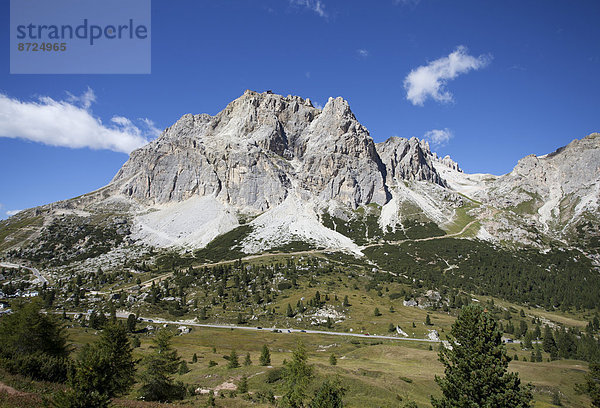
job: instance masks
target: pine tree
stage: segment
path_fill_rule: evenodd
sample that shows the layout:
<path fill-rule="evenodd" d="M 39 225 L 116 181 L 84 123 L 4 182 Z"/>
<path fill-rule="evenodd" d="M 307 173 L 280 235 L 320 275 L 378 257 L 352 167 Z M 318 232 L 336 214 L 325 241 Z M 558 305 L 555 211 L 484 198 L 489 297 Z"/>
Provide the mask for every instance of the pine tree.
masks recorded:
<path fill-rule="evenodd" d="M 206 307 L 202 307 L 199 312 L 199 319 L 202 320 L 206 320 L 207 318 L 207 311 Z"/>
<path fill-rule="evenodd" d="M 288 302 L 286 313 L 287 317 L 294 317 L 294 312 L 290 304 Z"/>
<path fill-rule="evenodd" d="M 348 298 L 348 297 L 346 294 L 343 300 L 342 306 L 345 307 L 349 307 L 350 305 Z"/>
<path fill-rule="evenodd" d="M 106 358 L 108 378 L 106 386 L 107 394 L 111 397 L 126 393 L 134 383 L 135 367 L 135 361 L 133 357 L 133 350 L 125 328 L 122 324 L 118 323 L 108 323 L 100 336 L 97 346 L 101 354 Z"/>
<path fill-rule="evenodd" d="M 248 380 L 246 376 L 242 376 L 240 383 L 238 387 L 238 392 L 242 394 L 246 394 L 248 391 Z"/>
<path fill-rule="evenodd" d="M 329 361 L 330 365 L 334 366 L 337 365 L 337 359 L 335 355 L 335 354 L 332 353 L 330 356 Z"/>
<path fill-rule="evenodd" d="M 532 396 L 528 387 L 522 387 L 517 373 L 508 373 L 507 369 L 510 359 L 506 353 L 506 349 L 502 342 L 502 335 L 495 320 L 485 311 L 479 305 L 465 306 L 452 327 L 451 333 L 448 339 L 453 349 L 442 347 L 439 353 L 440 360 L 445 367 L 445 377 L 436 377 L 436 381 L 442 390 L 442 398 L 432 398 L 432 403 L 435 408 L 463 407 L 467 408 L 484 407 L 511 408 L 522 408 L 529 407 Z"/>
<path fill-rule="evenodd" d="M 585 377 L 586 382 L 583 384 L 576 384 L 576 390 L 580 392 L 585 393 L 591 398 L 592 406 L 597 408 L 600 407 L 600 363 L 596 362 L 589 363 L 589 371 Z"/>
<path fill-rule="evenodd" d="M 268 346 L 265 344 L 262 349 L 261 355 L 259 360 L 261 366 L 268 366 L 271 364 L 271 360 L 270 353 Z"/>
<path fill-rule="evenodd" d="M 230 354 L 228 363 L 227 367 L 230 369 L 236 368 L 240 367 L 237 352 L 234 350 L 232 350 Z"/>
<path fill-rule="evenodd" d="M 281 401 L 281 406 L 287 408 L 296 408 L 303 407 L 304 401 L 306 397 L 307 389 L 313 376 L 312 367 L 307 364 L 307 356 L 306 351 L 302 343 L 299 343 L 296 349 L 293 353 L 291 361 L 286 363 L 284 369 L 284 392 Z"/>
<path fill-rule="evenodd" d="M 60 393 L 55 397 L 54 404 L 57 408 L 103 408 L 108 406 L 110 398 L 126 393 L 134 383 L 135 365 L 132 354 L 132 350 L 125 327 L 118 323 L 108 323 L 105 327 L 97 342 L 92 345 L 88 344 L 84 346 L 74 364 L 73 369 L 68 381 L 69 389 L 65 392 Z"/>
<path fill-rule="evenodd" d="M 108 319 L 107 320 L 106 316 L 103 311 L 100 311 L 100 313 L 98 313 L 96 321 L 96 327 L 93 327 L 93 328 L 98 330 L 103 328 L 107 323 Z"/>
<path fill-rule="evenodd" d="M 544 331 L 542 346 L 544 351 L 550 354 L 551 359 L 555 359 L 558 353 L 558 351 L 554 337 L 551 328 L 546 324 Z"/>
<path fill-rule="evenodd" d="M 192 357 L 192 363 L 197 363 L 198 359 L 197 355 L 195 352 Z"/>
<path fill-rule="evenodd" d="M 252 365 L 252 361 L 251 358 L 250 353 L 247 353 L 244 360 L 244 366 L 248 366 Z"/>
<path fill-rule="evenodd" d="M 187 364 L 185 360 L 181 360 L 179 367 L 179 374 L 182 375 L 183 375 L 189 372 L 189 370 Z"/>
<path fill-rule="evenodd" d="M 536 347 L 535 362 L 542 362 L 543 360 L 541 352 L 538 345 L 538 347 Z"/>
<path fill-rule="evenodd" d="M 13 313 L 4 315 L 0 320 L 0 364 L 5 367 L 8 371 L 37 379 L 58 382 L 62 382 L 66 380 L 68 364 L 67 358 L 70 350 L 67 344 L 67 335 L 63 326 L 53 314 L 41 312 L 42 304 L 37 298 L 25 303 L 21 303 L 16 300 L 13 304 Z"/>
<path fill-rule="evenodd" d="M 533 338 L 537 340 L 539 340 L 541 337 L 541 330 L 539 324 L 537 324 L 534 329 L 533 334 Z"/>
<path fill-rule="evenodd" d="M 135 332 L 136 330 L 136 326 L 137 320 L 135 315 L 133 314 L 129 314 L 127 321 L 127 330 L 131 333 Z"/>
<path fill-rule="evenodd" d="M 523 347 L 526 349 L 532 349 L 533 347 L 532 338 L 532 334 L 531 332 L 527 332 L 525 335 L 523 343 Z"/>
<path fill-rule="evenodd" d="M 429 314 L 426 315 L 425 325 L 430 326 L 432 325 L 431 319 Z"/>
<path fill-rule="evenodd" d="M 166 329 L 161 329 L 155 335 L 153 341 L 152 352 L 143 359 L 143 365 L 145 368 L 140 377 L 142 385 L 140 389 L 140 394 L 146 401 L 168 401 L 176 399 L 181 399 L 185 394 L 185 388 L 182 384 L 174 382 L 173 376 L 178 370 L 180 363 L 180 358 L 175 350 L 171 347 L 172 333 Z"/>
<path fill-rule="evenodd" d="M 374 310 L 374 316 L 381 316 L 381 314 L 380 310 L 376 307 Z"/>

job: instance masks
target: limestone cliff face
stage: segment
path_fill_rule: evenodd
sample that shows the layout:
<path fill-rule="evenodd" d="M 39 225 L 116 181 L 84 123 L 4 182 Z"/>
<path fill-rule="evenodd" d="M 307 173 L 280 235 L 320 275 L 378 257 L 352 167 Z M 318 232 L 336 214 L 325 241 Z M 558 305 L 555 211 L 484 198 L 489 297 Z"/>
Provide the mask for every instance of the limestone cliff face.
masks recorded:
<path fill-rule="evenodd" d="M 423 140 L 420 141 L 414 137 L 410 139 L 396 137 L 392 137 L 384 142 L 377 144 L 377 149 L 382 160 L 387 170 L 387 184 L 393 184 L 394 180 L 405 180 L 428 181 L 442 186 L 447 187 L 446 183 L 438 173 L 435 168 L 432 161 L 434 157 L 431 152 L 428 143 Z"/>
<path fill-rule="evenodd" d="M 325 200 L 334 199 L 353 208 L 362 204 L 376 203 L 382 205 L 388 201 L 389 193 L 385 184 L 386 170 L 377 153 L 374 142 L 366 128 L 357 121 L 347 102 L 341 98 L 330 98 L 320 115 L 307 127 L 298 140 L 295 147 L 296 156 L 301 163 L 298 176 L 303 186 Z"/>
<path fill-rule="evenodd" d="M 196 195 L 214 195 L 223 202 L 251 212 L 261 212 L 280 203 L 286 198 L 294 171 L 291 162 L 294 142 L 308 124 L 321 113 L 309 101 L 296 97 L 285 97 L 248 91 L 214 117 L 207 115 L 185 115 L 172 126 L 166 129 L 158 139 L 132 153 L 128 161 L 112 180 L 112 187 L 119 192 L 136 199 L 151 203 L 162 203 L 185 200 Z"/>
<path fill-rule="evenodd" d="M 111 189 L 130 197 L 151 204 L 185 200 L 196 195 L 215 195 L 218 199 L 243 211 L 259 213 L 283 202 L 293 188 L 303 189 L 325 200 L 334 199 L 352 208 L 373 202 L 383 205 L 389 199 L 385 184 L 385 169 L 377 153 L 374 143 L 367 130 L 356 119 L 345 100 L 340 98 L 330 99 L 322 111 L 313 107 L 310 101 L 297 97 L 247 91 L 214 117 L 207 115 L 184 115 L 177 123 L 166 129 L 158 139 L 132 153 L 128 161 L 112 180 Z"/>

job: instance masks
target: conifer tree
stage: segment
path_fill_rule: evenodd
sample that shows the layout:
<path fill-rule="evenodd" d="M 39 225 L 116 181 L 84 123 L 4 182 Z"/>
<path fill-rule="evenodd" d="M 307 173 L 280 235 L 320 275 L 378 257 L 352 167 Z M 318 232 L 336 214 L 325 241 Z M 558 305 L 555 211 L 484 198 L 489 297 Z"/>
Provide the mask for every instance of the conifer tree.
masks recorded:
<path fill-rule="evenodd" d="M 451 333 L 448 339 L 452 348 L 441 347 L 439 354 L 440 360 L 445 367 L 445 377 L 436 377 L 436 381 L 441 389 L 443 395 L 439 398 L 432 397 L 432 403 L 435 408 L 473 408 L 477 407 L 502 408 L 522 408 L 529 407 L 532 396 L 528 386 L 523 387 L 517 374 L 506 372 L 510 360 L 501 339 L 502 335 L 496 322 L 489 313 L 483 310 L 479 305 L 465 306 L 452 327 Z"/>
<path fill-rule="evenodd" d="M 271 360 L 270 353 L 268 346 L 265 344 L 262 349 L 261 355 L 259 360 L 261 366 L 268 366 L 271 364 Z"/>
<path fill-rule="evenodd" d="M 584 384 L 580 384 L 576 385 L 576 390 L 584 393 L 588 394 L 591 400 L 593 407 L 600 407 L 600 363 L 596 362 L 589 363 L 589 371 L 585 377 L 586 382 Z"/>
<path fill-rule="evenodd" d="M 181 399 L 185 394 L 185 387 L 180 383 L 176 383 L 173 378 L 173 374 L 177 372 L 180 365 L 180 358 L 175 350 L 171 347 L 172 333 L 166 329 L 162 329 L 157 332 L 153 341 L 152 352 L 143 359 L 143 364 L 145 368 L 141 375 L 141 383 L 140 394 L 145 400 L 152 401 L 168 401 L 176 399 Z"/>
<path fill-rule="evenodd" d="M 237 352 L 234 350 L 232 350 L 229 357 L 228 368 L 233 369 L 233 368 L 237 368 L 240 366 L 239 363 Z"/>
<path fill-rule="evenodd" d="M 308 357 L 305 349 L 302 343 L 299 343 L 296 349 L 293 353 L 291 361 L 286 363 L 284 369 L 284 393 L 281 399 L 281 406 L 287 408 L 297 408 L 304 407 L 304 400 L 306 399 L 307 389 L 312 378 L 312 367 L 307 364 Z"/>
<path fill-rule="evenodd" d="M 244 394 L 248 392 L 248 380 L 246 376 L 243 376 L 238 387 L 238 389 L 239 393 Z"/>

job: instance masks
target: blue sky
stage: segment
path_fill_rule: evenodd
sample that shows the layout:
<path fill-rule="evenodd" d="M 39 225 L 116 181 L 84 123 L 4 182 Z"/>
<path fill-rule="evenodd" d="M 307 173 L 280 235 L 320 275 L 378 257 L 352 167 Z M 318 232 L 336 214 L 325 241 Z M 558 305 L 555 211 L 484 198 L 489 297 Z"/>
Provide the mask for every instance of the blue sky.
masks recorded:
<path fill-rule="evenodd" d="M 377 143 L 391 136 L 438 137 L 442 142 L 432 149 L 443 155 L 450 154 L 466 172 L 507 173 L 521 157 L 532 153 L 543 154 L 600 129 L 600 74 L 600 3 L 596 1 L 549 1 L 311 0 L 188 0 L 152 0 L 152 74 L 143 75 L 9 75 L 9 1 L 0 0 L 0 90 L 4 103 L 0 105 L 0 214 L 79 195 L 107 184 L 127 158 L 128 146 L 90 141 L 87 148 L 71 140 L 58 147 L 14 137 L 37 118 L 20 125 L 10 123 L 2 129 L 3 108 L 39 103 L 39 97 L 53 98 L 56 115 L 69 114 L 71 106 L 100 121 L 111 132 L 121 132 L 133 138 L 152 138 L 156 128 L 168 127 L 185 113 L 216 113 L 247 89 L 301 95 L 323 105 L 329 96 L 343 96 Z M 406 98 L 411 88 L 420 98 Z M 406 78 L 417 79 L 412 88 Z"/>

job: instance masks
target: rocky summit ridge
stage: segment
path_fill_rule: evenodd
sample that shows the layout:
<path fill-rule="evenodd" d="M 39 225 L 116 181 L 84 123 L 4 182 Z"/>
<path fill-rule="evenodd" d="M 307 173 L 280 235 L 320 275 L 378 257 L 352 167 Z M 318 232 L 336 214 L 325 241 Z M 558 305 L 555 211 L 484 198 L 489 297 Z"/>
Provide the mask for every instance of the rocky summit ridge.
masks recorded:
<path fill-rule="evenodd" d="M 0 230 L 19 220 L 41 217 L 43 221 L 28 234 L 8 233 L 1 249 L 27 248 L 42 237 L 47 226 L 66 218 L 88 223 L 99 218 L 106 219 L 109 226 L 119 225 L 122 245 L 139 243 L 151 246 L 204 247 L 217 237 L 246 225 L 247 233 L 239 238 L 238 248 L 246 253 L 258 252 L 294 242 L 306 242 L 316 247 L 348 251 L 359 255 L 368 242 L 396 240 L 412 228 L 465 238 L 514 243 L 542 248 L 550 244 L 594 246 L 598 235 L 598 203 L 600 179 L 600 134 L 592 134 L 545 156 L 527 156 L 508 174 L 499 177 L 485 174 L 465 174 L 450 157 L 439 158 L 424 140 L 394 137 L 377 144 L 343 98 L 330 98 L 322 110 L 314 107 L 309 99 L 248 90 L 217 114 L 184 115 L 155 140 L 132 152 L 129 158 L 107 186 L 81 197 L 24 211 L 0 225 Z"/>

